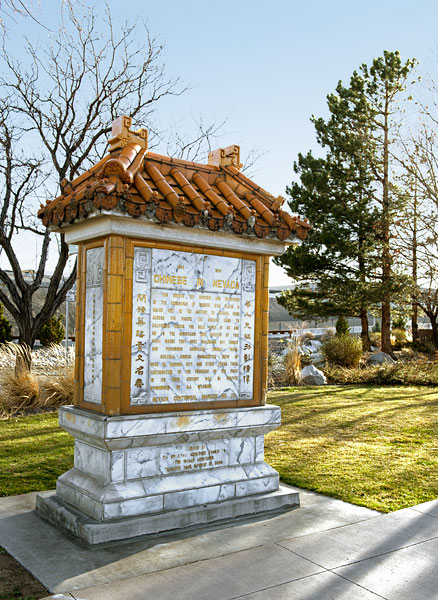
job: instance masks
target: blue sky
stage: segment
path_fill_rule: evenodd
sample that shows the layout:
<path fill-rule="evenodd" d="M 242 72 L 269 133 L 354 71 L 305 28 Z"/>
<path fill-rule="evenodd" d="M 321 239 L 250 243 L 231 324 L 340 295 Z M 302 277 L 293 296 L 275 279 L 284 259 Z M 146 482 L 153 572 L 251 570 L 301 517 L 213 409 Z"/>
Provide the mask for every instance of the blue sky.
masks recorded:
<path fill-rule="evenodd" d="M 438 3 L 419 0 L 415 3 L 390 0 L 361 2 L 349 1 L 302 1 L 289 0 L 224 2 L 133 0 L 128 3 L 110 0 L 109 4 L 117 25 L 120 19 L 141 17 L 147 19 L 150 32 L 165 45 L 164 57 L 168 73 L 179 77 L 193 88 L 181 97 L 164 102 L 158 116 L 163 127 L 172 120 L 189 120 L 202 113 L 207 120 L 229 117 L 220 145 L 239 144 L 243 152 L 255 145 L 264 152 L 253 178 L 274 195 L 283 194 L 293 175 L 293 163 L 298 153 L 315 147 L 313 127 L 309 120 L 311 115 L 324 116 L 326 112 L 325 100 L 327 93 L 333 91 L 339 79 L 347 81 L 354 69 L 364 62 L 369 63 L 386 49 L 400 51 L 403 59 L 415 57 L 420 61 L 420 71 L 438 73 Z M 49 25 L 59 1 L 41 0 L 40 18 Z M 281 269 L 274 268 L 272 284 L 287 283 Z"/>

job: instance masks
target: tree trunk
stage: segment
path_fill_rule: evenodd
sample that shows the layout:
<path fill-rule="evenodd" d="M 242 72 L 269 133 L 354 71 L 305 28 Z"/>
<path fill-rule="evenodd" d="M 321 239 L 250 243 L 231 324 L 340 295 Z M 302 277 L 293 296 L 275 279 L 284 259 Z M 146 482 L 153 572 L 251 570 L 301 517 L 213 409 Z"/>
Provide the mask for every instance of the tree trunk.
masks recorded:
<path fill-rule="evenodd" d="M 367 310 L 364 308 L 360 310 L 361 328 L 361 337 L 363 350 L 366 352 L 370 351 L 371 345 L 369 334 L 369 327 Z"/>
<path fill-rule="evenodd" d="M 391 276 L 390 235 L 390 209 L 389 186 L 389 141 L 388 137 L 389 117 L 389 101 L 387 95 L 385 104 L 384 121 L 383 162 L 382 227 L 382 236 L 383 240 L 382 255 L 382 281 L 384 292 L 382 307 L 381 341 L 382 347 L 382 351 L 389 353 L 392 351 L 390 337 L 390 324 L 391 320 L 390 309 L 390 295 L 389 288 Z"/>
<path fill-rule="evenodd" d="M 19 344 L 20 346 L 17 350 L 15 369 L 16 374 L 23 370 L 31 371 L 31 350 L 35 342 L 36 337 L 33 333 L 32 322 L 25 316 L 27 312 L 27 316 L 31 315 L 31 307 L 24 307 L 22 315 L 23 315 L 22 321 L 16 324 L 19 326 Z"/>
<path fill-rule="evenodd" d="M 390 338 L 390 304 L 388 300 L 385 300 L 382 305 L 382 312 L 381 335 L 381 347 L 382 351 L 389 354 L 392 350 Z"/>
<path fill-rule="evenodd" d="M 411 326 L 412 332 L 412 340 L 414 343 L 418 341 L 418 307 L 415 301 L 412 306 Z"/>
<path fill-rule="evenodd" d="M 417 261 L 417 189 L 415 183 L 414 196 L 412 242 L 412 276 L 415 290 L 413 300 L 411 318 L 412 340 L 414 343 L 418 341 L 418 320 L 417 289 L 417 281 L 418 279 L 417 268 L 418 270 Z"/>
<path fill-rule="evenodd" d="M 430 313 L 429 318 L 432 328 L 432 343 L 434 344 L 435 348 L 438 348 L 438 330 L 437 315 L 435 314 L 431 314 Z"/>

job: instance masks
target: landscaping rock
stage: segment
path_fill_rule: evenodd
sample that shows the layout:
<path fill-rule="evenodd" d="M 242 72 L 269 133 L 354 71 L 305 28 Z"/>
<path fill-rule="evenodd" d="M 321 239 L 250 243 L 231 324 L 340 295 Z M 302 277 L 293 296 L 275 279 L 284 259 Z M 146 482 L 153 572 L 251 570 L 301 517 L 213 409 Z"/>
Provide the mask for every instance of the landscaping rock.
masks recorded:
<path fill-rule="evenodd" d="M 326 378 L 323 372 L 321 371 L 313 365 L 310 365 L 303 368 L 301 372 L 301 383 L 308 385 L 326 385 Z"/>
<path fill-rule="evenodd" d="M 311 350 L 312 353 L 317 353 L 322 345 L 320 341 L 316 340 L 311 340 L 311 342 L 308 346 Z"/>
<path fill-rule="evenodd" d="M 395 363 L 394 359 L 391 356 L 384 352 L 378 352 L 369 356 L 366 362 L 366 364 L 370 365 L 393 364 Z"/>
<path fill-rule="evenodd" d="M 311 357 L 312 364 L 318 367 L 324 366 L 326 364 L 326 360 L 323 354 L 322 354 L 318 352 L 314 354 Z"/>
<path fill-rule="evenodd" d="M 298 348 L 298 352 L 301 356 L 302 355 L 310 356 L 311 352 L 310 348 L 306 346 L 299 346 Z"/>

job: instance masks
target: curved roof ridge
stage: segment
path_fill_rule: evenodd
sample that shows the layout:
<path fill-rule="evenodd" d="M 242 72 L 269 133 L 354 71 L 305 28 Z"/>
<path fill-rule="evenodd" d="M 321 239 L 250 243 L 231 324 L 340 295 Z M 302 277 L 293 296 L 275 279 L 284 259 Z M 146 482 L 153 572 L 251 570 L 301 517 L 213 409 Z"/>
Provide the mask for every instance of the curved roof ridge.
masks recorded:
<path fill-rule="evenodd" d="M 261 238 L 269 237 L 290 242 L 305 238 L 310 227 L 307 221 L 293 216 L 281 209 L 284 200 L 282 196 L 275 197 L 257 184 L 239 170 L 239 146 L 232 146 L 212 153 L 208 164 L 163 155 L 147 150 L 147 134 L 146 130 L 130 131 L 130 118 L 118 119 L 114 128 L 110 152 L 97 163 L 71 182 L 64 180 L 62 184 L 62 194 L 39 209 L 38 215 L 45 225 L 51 225 L 59 230 L 77 221 L 93 216 L 104 210 L 106 214 L 114 214 L 177 226 L 206 228 L 215 231 L 221 230 L 238 235 Z"/>

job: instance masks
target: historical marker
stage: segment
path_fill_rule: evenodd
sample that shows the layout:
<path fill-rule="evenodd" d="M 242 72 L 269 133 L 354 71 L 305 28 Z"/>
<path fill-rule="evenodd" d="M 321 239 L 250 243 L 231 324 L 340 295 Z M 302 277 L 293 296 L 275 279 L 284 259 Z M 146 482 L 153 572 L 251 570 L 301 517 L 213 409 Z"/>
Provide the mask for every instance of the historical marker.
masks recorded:
<path fill-rule="evenodd" d="M 130 131 L 130 118 L 122 117 L 114 122 L 109 155 L 73 182 L 64 182 L 65 194 L 41 208 L 39 215 L 43 222 L 64 233 L 68 243 L 78 245 L 75 390 L 75 406 L 60 408 L 60 424 L 75 437 L 75 467 L 59 478 L 55 495 L 37 498 L 37 512 L 93 545 L 153 533 L 295 506 L 299 496 L 279 486 L 278 475 L 263 459 L 264 435 L 280 425 L 280 408 L 266 404 L 269 256 L 282 254 L 286 243 L 300 243 L 310 226 L 280 209 L 284 199 L 271 196 L 241 173 L 237 145 L 210 153 L 208 165 L 174 159 L 147 152 L 147 131 Z"/>

